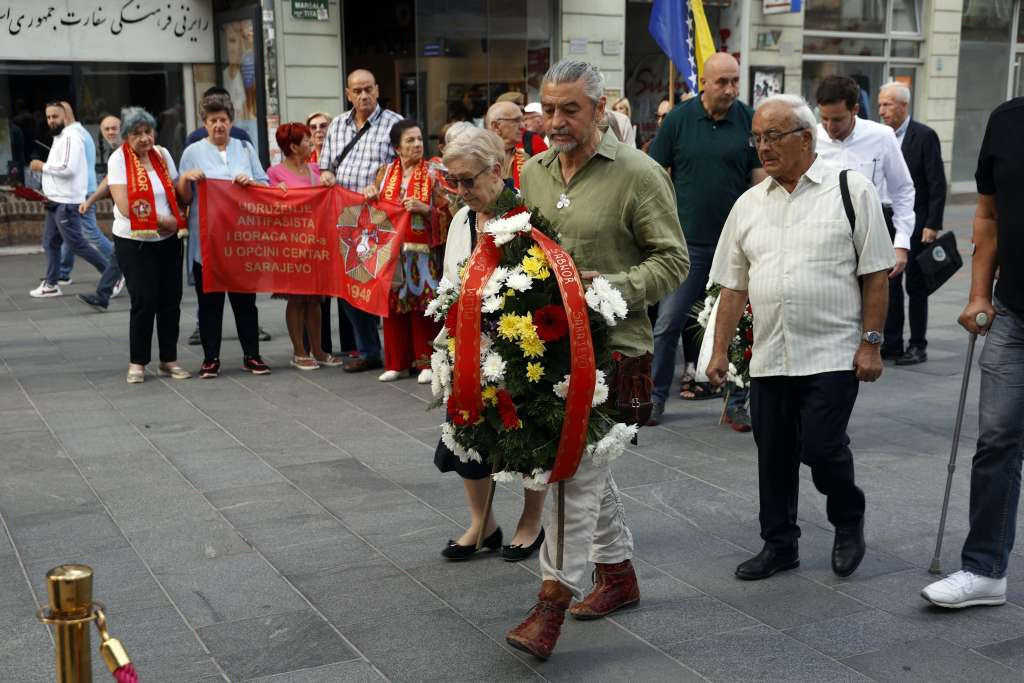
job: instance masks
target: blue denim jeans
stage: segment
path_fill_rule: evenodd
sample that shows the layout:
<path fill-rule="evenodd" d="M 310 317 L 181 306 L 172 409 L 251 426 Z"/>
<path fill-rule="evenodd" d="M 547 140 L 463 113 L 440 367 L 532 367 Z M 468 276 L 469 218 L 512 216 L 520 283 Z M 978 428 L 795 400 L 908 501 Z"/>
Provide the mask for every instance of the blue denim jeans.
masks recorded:
<path fill-rule="evenodd" d="M 363 311 L 353 306 L 347 301 L 343 301 L 344 312 L 350 322 L 355 336 L 356 348 L 363 358 L 382 359 L 382 347 L 378 327 L 379 318 Z"/>
<path fill-rule="evenodd" d="M 109 260 L 114 254 L 113 244 L 101 231 L 96 220 L 96 207 L 92 205 L 85 214 L 81 214 L 82 235 L 89 244 Z M 74 265 L 75 255 L 73 251 L 66 242 L 61 249 L 61 259 L 59 275 L 62 280 L 70 277 Z"/>
<path fill-rule="evenodd" d="M 962 550 L 962 566 L 964 570 L 991 578 L 1005 577 L 1010 552 L 1014 546 L 1016 520 L 1021 484 L 1022 459 L 1024 455 L 1024 318 L 1014 315 L 994 300 L 997 315 L 988 333 L 980 358 L 981 378 L 979 408 L 979 435 L 971 473 L 970 510 L 970 529 Z"/>
<path fill-rule="evenodd" d="M 688 245 L 690 268 L 688 276 L 678 288 L 664 297 L 659 304 L 657 319 L 654 328 L 654 348 L 652 364 L 653 402 L 664 404 L 668 397 L 675 374 L 678 346 L 695 304 L 703 299 L 716 247 L 711 245 Z M 729 395 L 729 412 L 745 404 L 748 391 L 744 389 L 732 391 Z"/>
<path fill-rule="evenodd" d="M 82 217 L 78 212 L 78 204 L 57 204 L 55 208 L 46 210 L 46 215 L 42 245 L 47 257 L 46 283 L 56 286 L 59 276 L 62 245 L 66 244 L 75 254 L 84 258 L 101 273 L 107 268 L 108 260 L 103 254 L 87 242 L 82 232 Z"/>
<path fill-rule="evenodd" d="M 104 270 L 96 289 L 96 296 L 105 304 L 109 304 L 115 285 L 122 276 L 122 272 L 118 260 L 116 249 L 111 255 L 106 269 Z"/>

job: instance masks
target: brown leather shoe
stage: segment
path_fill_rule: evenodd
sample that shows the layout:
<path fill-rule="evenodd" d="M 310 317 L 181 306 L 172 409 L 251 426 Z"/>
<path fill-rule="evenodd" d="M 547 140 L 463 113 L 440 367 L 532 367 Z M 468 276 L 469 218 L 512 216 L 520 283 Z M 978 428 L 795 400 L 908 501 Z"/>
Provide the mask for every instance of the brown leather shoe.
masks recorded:
<path fill-rule="evenodd" d="M 383 361 L 379 358 L 361 357 L 343 366 L 343 371 L 347 373 L 355 373 L 378 369 L 383 367 Z"/>
<path fill-rule="evenodd" d="M 595 585 L 594 590 L 582 601 L 572 606 L 570 612 L 577 620 L 589 620 L 601 618 L 619 609 L 639 603 L 640 595 L 636 576 L 630 560 L 612 564 L 596 564 L 594 579 Z"/>
<path fill-rule="evenodd" d="M 506 635 L 506 640 L 510 646 L 533 655 L 543 661 L 549 658 L 558 639 L 565 612 L 572 598 L 572 594 L 569 588 L 557 581 L 544 580 L 538 597 L 538 601 L 525 620 Z"/>

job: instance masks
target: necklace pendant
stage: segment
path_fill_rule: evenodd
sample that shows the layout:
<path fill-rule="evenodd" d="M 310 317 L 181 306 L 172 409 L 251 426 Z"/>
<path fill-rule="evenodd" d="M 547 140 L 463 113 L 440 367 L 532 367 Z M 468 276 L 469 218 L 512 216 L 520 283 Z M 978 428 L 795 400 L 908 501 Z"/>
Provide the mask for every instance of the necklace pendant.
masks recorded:
<path fill-rule="evenodd" d="M 558 202 L 556 204 L 556 208 L 560 210 L 569 207 L 571 203 L 571 201 L 565 193 L 562 193 L 559 198 Z"/>

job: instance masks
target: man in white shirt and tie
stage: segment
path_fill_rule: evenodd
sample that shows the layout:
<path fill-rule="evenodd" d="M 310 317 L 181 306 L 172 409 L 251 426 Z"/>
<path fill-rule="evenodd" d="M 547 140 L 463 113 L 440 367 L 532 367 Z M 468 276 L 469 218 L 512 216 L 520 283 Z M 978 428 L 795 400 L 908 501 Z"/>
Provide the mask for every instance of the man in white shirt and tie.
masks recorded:
<path fill-rule="evenodd" d="M 761 536 L 765 543 L 761 553 L 737 566 L 736 577 L 745 580 L 763 579 L 799 565 L 797 510 L 800 463 L 809 465 L 815 487 L 827 497 L 827 517 L 835 528 L 832 570 L 843 578 L 853 573 L 864 556 L 864 493 L 855 485 L 853 457 L 846 432 L 861 381 L 875 381 L 883 372 L 879 349 L 888 301 L 888 273 L 895 261 L 877 192 L 869 180 L 856 171 L 846 172 L 847 193 L 843 191 L 843 173 L 815 155 L 816 121 L 803 98 L 779 94 L 761 102 L 753 118 L 751 140 L 769 177 L 743 193 L 732 207 L 716 249 L 709 279 L 723 285 L 714 335 L 714 350 L 706 374 L 714 384 L 722 384 L 728 371 L 728 348 L 748 299 L 754 311 L 754 342 L 751 361 L 751 419 L 758 453 Z"/>
<path fill-rule="evenodd" d="M 896 265 L 888 275 L 893 279 L 905 270 L 915 224 L 915 190 L 912 178 L 893 129 L 886 125 L 858 117 L 860 88 L 852 78 L 835 75 L 826 77 L 819 84 L 816 95 L 821 122 L 818 126 L 817 153 L 822 160 L 836 168 L 856 170 L 871 180 L 881 199 L 883 211 L 896 252 Z M 883 345 L 882 358 L 897 358 L 904 353 L 902 348 L 890 348 Z"/>

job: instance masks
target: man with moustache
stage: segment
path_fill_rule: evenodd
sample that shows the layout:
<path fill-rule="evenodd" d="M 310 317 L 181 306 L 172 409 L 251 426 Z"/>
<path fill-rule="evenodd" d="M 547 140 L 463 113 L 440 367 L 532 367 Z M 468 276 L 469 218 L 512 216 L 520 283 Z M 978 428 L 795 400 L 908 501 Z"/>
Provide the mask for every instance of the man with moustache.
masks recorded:
<path fill-rule="evenodd" d="M 654 340 L 645 308 L 676 287 L 686 275 L 689 263 L 666 171 L 637 149 L 620 143 L 611 131 L 600 133 L 605 111 L 604 80 L 599 68 L 586 62 L 566 58 L 550 68 L 542 81 L 541 100 L 551 149 L 528 160 L 522 175 L 522 191 L 526 206 L 535 207 L 557 228 L 563 246 L 572 256 L 584 282 L 600 274 L 622 293 L 630 310 L 627 318 L 610 329 L 610 349 L 648 364 Z M 506 635 L 509 645 L 547 660 L 557 642 L 565 612 L 574 596 L 580 601 L 571 611 L 577 619 L 596 619 L 639 601 L 639 589 L 631 562 L 633 544 L 609 465 L 584 456 L 572 479 L 565 482 L 564 566 L 557 568 L 558 529 L 555 496 L 547 512 L 545 540 L 539 554 L 543 581 L 538 601 L 526 620 Z M 595 588 L 584 598 L 584 585 L 590 560 L 595 563 Z"/>
<path fill-rule="evenodd" d="M 746 189 L 764 178 L 756 152 L 747 144 L 753 112 L 739 100 L 739 64 L 729 53 L 715 53 L 705 61 L 700 95 L 684 102 L 668 113 L 649 150 L 650 157 L 670 171 L 675 188 L 679 218 L 690 254 L 691 268 L 689 278 L 660 302 L 654 330 L 653 378 L 654 382 L 652 424 L 659 424 L 675 374 L 678 344 L 694 305 L 703 297 L 714 252 L 726 218 L 735 201 Z M 747 390 L 733 390 L 728 396 L 725 420 L 735 431 L 751 431 L 746 406 Z"/>
<path fill-rule="evenodd" d="M 741 580 L 759 580 L 799 566 L 797 510 L 800 463 L 809 465 L 815 487 L 827 497 L 827 517 L 836 529 L 830 563 L 838 577 L 851 576 L 864 557 L 864 493 L 855 485 L 853 459 L 846 431 L 861 381 L 874 382 L 882 374 L 881 331 L 887 308 L 889 270 L 896 262 L 876 190 L 871 182 L 857 171 L 842 171 L 824 162 L 815 152 L 817 128 L 814 116 L 802 97 L 778 94 L 759 103 L 750 138 L 770 178 L 743 193 L 728 215 L 711 269 L 711 279 L 722 285 L 714 336 L 714 350 L 706 373 L 713 383 L 722 384 L 728 371 L 728 349 L 748 300 L 755 312 L 753 353 L 750 363 L 752 425 L 758 452 L 760 521 L 763 551 L 738 566 L 734 574 Z"/>
<path fill-rule="evenodd" d="M 395 160 L 395 152 L 390 141 L 390 129 L 403 117 L 392 111 L 383 109 L 378 105 L 379 89 L 373 74 L 366 69 L 356 69 L 347 76 L 346 96 L 353 107 L 335 118 L 328 129 L 319 157 L 322 184 L 326 186 L 339 185 L 354 192 L 360 192 L 366 187 L 374 184 L 377 170 Z M 383 367 L 381 342 L 378 330 L 378 317 L 354 307 L 347 301 L 342 301 L 343 309 L 353 329 L 359 357 L 347 363 L 343 369 L 347 372 L 362 372 Z"/>
<path fill-rule="evenodd" d="M 102 273 L 108 265 L 107 258 L 87 242 L 83 235 L 82 217 L 79 213 L 79 206 L 85 199 L 89 179 L 88 164 L 81 135 L 67 128 L 67 114 L 62 102 L 49 102 L 44 111 L 53 142 L 46 162 L 32 160 L 30 170 L 42 173 L 42 191 L 47 198 L 45 224 L 42 243 L 47 257 L 46 275 L 38 287 L 30 291 L 30 295 L 37 298 L 60 297 L 62 293 L 58 283 L 61 260 L 61 246 L 66 242 L 74 254 L 80 256 Z"/>
<path fill-rule="evenodd" d="M 892 82 L 881 87 L 878 98 L 880 119 L 894 130 L 913 182 L 915 225 L 910 240 L 910 250 L 906 271 L 906 292 L 909 299 L 910 338 L 906 351 L 895 359 L 895 365 L 912 365 L 926 361 L 928 302 L 928 294 L 922 271 L 916 258 L 926 246 L 935 240 L 942 225 L 947 188 L 939 138 L 933 129 L 911 118 L 909 114 L 910 89 L 902 83 Z M 885 347 L 903 348 L 904 305 L 903 274 L 890 279 L 889 311 L 885 327 Z"/>

